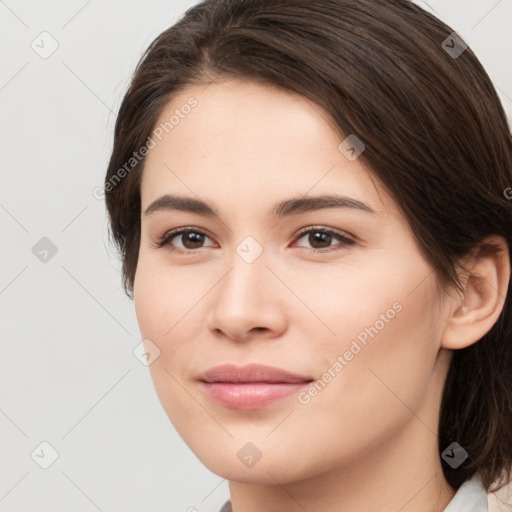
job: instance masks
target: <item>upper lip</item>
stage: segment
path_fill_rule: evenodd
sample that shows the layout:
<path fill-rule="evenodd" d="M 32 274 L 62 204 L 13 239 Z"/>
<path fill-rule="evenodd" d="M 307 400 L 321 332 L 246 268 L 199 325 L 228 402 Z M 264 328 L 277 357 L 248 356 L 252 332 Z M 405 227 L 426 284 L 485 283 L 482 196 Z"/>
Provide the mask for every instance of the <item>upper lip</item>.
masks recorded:
<path fill-rule="evenodd" d="M 217 382 L 240 383 L 252 383 L 256 382 L 273 383 L 294 383 L 305 382 L 313 380 L 311 377 L 291 373 L 283 369 L 275 367 L 257 364 L 250 364 L 243 366 L 237 366 L 233 364 L 225 364 L 211 368 L 199 376 L 200 381 L 212 383 Z"/>

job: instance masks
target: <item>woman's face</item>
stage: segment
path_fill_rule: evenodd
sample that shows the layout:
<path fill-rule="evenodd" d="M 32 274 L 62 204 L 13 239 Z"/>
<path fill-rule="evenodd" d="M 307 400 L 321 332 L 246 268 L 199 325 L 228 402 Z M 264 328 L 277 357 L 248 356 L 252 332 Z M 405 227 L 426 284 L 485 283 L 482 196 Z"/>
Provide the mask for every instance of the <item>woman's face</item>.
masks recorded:
<path fill-rule="evenodd" d="M 407 222 L 378 180 L 367 171 L 357 154 L 362 148 L 352 137 L 346 142 L 333 130 L 321 108 L 303 97 L 248 82 L 227 81 L 184 90 L 167 105 L 154 131 L 141 182 L 141 242 L 134 286 L 136 313 L 147 351 L 158 357 L 149 365 L 153 381 L 164 410 L 186 443 L 211 471 L 239 482 L 284 483 L 306 478 L 336 468 L 389 458 L 391 445 L 400 456 L 437 453 L 437 414 L 450 353 L 441 347 L 445 303 L 436 290 L 432 269 L 420 253 Z M 226 364 L 241 366 L 254 363 L 279 368 L 300 376 L 299 384 L 206 384 L 199 379 L 211 368 Z M 163 236 L 178 228 L 190 229 L 157 247 Z M 195 207 L 187 210 L 186 203 L 161 199 L 167 195 L 192 200 Z M 322 196 L 346 197 L 345 205 L 326 202 Z M 264 381 L 268 374 L 254 375 Z"/>

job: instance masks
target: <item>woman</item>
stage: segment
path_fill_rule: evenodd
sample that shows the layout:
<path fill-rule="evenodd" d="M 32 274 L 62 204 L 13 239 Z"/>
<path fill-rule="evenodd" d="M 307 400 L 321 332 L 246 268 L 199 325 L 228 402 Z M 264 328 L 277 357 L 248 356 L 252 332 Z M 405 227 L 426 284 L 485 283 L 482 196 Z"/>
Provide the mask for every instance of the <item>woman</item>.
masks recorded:
<path fill-rule="evenodd" d="M 489 78 L 473 53 L 450 28 L 409 1 L 345 0 L 207 0 L 195 6 L 151 44 L 139 64 L 120 109 L 105 187 L 112 236 L 121 251 L 125 289 L 133 299 L 155 388 L 166 413 L 188 446 L 211 471 L 229 480 L 230 500 L 222 509 L 237 512 L 308 511 L 451 512 L 488 510 L 486 493 L 509 483 L 512 458 L 512 315 L 510 260 L 512 233 L 512 143 L 503 109 Z"/>

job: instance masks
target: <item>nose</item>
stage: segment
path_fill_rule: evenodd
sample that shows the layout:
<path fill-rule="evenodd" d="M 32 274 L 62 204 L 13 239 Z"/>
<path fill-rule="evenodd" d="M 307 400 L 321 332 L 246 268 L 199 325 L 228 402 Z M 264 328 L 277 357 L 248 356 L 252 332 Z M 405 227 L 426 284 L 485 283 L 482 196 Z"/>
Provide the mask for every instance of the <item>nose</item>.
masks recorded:
<path fill-rule="evenodd" d="M 207 319 L 207 328 L 217 336 L 224 337 L 238 342 L 247 341 L 255 337 L 262 338 L 275 338 L 285 331 L 287 323 L 285 301 L 285 295 L 286 289 L 269 268 L 264 253 L 250 264 L 237 254 L 233 256 L 229 270 L 214 289 L 211 299 L 212 307 Z"/>

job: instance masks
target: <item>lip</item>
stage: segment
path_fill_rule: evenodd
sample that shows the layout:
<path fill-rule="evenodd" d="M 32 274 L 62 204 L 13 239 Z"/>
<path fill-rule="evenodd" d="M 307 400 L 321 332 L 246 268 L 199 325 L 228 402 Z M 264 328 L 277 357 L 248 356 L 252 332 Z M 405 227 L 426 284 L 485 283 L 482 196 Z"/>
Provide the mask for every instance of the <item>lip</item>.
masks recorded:
<path fill-rule="evenodd" d="M 297 392 L 314 380 L 311 377 L 292 373 L 280 368 L 256 364 L 251 364 L 240 367 L 232 364 L 226 364 L 212 368 L 200 375 L 198 379 L 203 390 L 210 398 L 227 407 L 237 409 L 257 409 L 262 408 Z"/>

